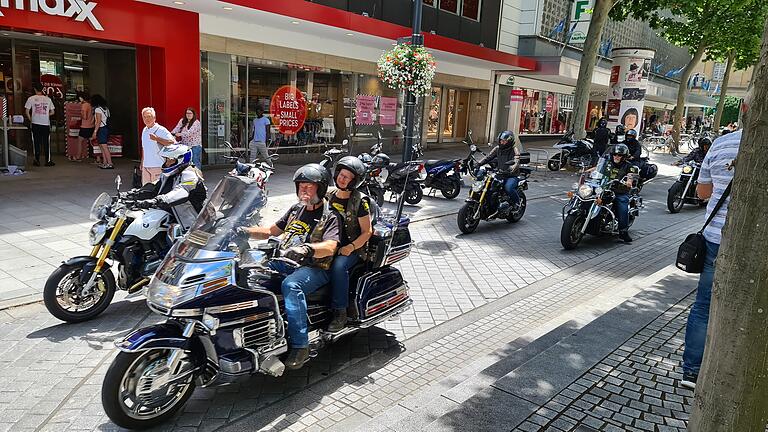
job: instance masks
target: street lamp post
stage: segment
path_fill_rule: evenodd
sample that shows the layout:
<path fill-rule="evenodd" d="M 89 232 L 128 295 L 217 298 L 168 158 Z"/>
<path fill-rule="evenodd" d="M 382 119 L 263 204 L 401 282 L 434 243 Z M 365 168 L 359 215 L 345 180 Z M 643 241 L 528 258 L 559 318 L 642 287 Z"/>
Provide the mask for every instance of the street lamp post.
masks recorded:
<path fill-rule="evenodd" d="M 417 101 L 415 94 L 411 91 L 407 91 L 405 98 L 405 123 L 404 138 L 403 161 L 411 161 L 413 149 L 416 141 L 415 112 Z M 423 45 L 424 38 L 421 34 L 422 6 L 422 0 L 414 0 L 413 5 L 412 34 L 410 40 L 411 45 L 414 47 Z"/>

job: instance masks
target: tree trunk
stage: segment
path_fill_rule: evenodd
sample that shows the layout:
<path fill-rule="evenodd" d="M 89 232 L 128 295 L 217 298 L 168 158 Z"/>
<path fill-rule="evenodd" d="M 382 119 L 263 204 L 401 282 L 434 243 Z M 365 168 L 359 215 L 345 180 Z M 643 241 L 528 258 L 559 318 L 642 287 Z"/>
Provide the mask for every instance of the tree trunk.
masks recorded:
<path fill-rule="evenodd" d="M 576 139 L 583 139 L 586 135 L 585 126 L 593 73 L 597 61 L 597 57 L 602 33 L 610 11 L 614 2 L 613 0 L 596 0 L 593 8 L 593 12 L 590 23 L 580 63 L 580 68 L 575 90 L 572 123 Z"/>
<path fill-rule="evenodd" d="M 768 66 L 768 22 L 766 22 L 759 61 L 754 70 L 752 103 L 745 115 L 745 125 L 736 163 L 732 202 L 730 202 L 715 274 L 707 339 L 702 368 L 697 384 L 689 430 L 697 432 L 724 431 L 763 432 L 768 424 L 768 260 L 765 255 L 768 242 L 768 219 L 765 210 L 768 206 L 768 176 L 764 175 L 768 159 Z"/>
<path fill-rule="evenodd" d="M 726 67 L 726 69 L 720 91 L 720 94 L 716 110 L 716 112 L 713 124 L 713 129 L 715 132 L 719 131 L 721 121 L 725 103 L 725 99 L 730 77 L 731 69 L 733 65 L 735 58 L 735 52 L 731 51 L 728 56 Z"/>
<path fill-rule="evenodd" d="M 679 151 L 681 127 L 681 119 L 683 119 L 685 111 L 685 100 L 688 90 L 688 81 L 693 71 L 700 61 L 707 47 L 707 41 L 702 40 L 699 45 L 695 54 L 685 68 L 680 78 L 680 83 L 678 88 L 677 103 L 675 110 L 673 127 L 674 149 L 675 153 Z"/>

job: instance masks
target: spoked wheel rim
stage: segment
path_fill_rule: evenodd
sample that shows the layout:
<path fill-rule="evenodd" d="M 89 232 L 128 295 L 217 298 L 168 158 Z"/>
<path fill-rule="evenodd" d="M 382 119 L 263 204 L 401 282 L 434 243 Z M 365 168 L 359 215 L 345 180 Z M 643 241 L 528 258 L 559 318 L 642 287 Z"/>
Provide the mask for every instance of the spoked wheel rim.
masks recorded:
<path fill-rule="evenodd" d="M 95 284 L 88 294 L 83 295 L 84 284 L 80 282 L 81 269 L 77 269 L 69 273 L 58 283 L 56 291 L 56 300 L 59 306 L 65 311 L 71 313 L 82 313 L 96 307 L 104 297 L 107 292 L 107 288 L 102 274 L 97 274 Z"/>
<path fill-rule="evenodd" d="M 576 218 L 571 228 L 569 235 L 572 244 L 578 244 L 583 237 L 583 233 L 580 231 L 583 225 L 585 220 L 584 216 Z"/>
<path fill-rule="evenodd" d="M 177 381 L 169 382 L 171 375 L 167 368 L 166 364 L 170 351 L 166 350 L 153 350 L 145 352 L 134 360 L 125 373 L 119 387 L 119 400 L 121 408 L 128 417 L 137 420 L 150 420 L 163 415 L 185 401 L 184 397 L 193 382 L 195 375 L 191 374 Z"/>
<path fill-rule="evenodd" d="M 684 204 L 684 200 L 681 192 L 676 192 L 673 198 L 673 205 L 675 209 L 675 210 L 680 211 L 682 208 Z"/>

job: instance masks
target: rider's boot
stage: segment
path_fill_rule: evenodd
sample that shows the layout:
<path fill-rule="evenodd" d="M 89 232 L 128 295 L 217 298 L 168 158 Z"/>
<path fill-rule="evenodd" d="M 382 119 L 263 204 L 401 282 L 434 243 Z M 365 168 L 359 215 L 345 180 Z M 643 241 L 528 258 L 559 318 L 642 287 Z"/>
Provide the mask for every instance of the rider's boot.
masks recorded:
<path fill-rule="evenodd" d="M 340 331 L 344 329 L 348 320 L 347 313 L 347 309 L 333 309 L 333 320 L 329 325 L 327 329 L 328 332 L 335 333 Z"/>
<path fill-rule="evenodd" d="M 619 234 L 619 238 L 625 242 L 626 243 L 630 243 L 633 241 L 631 237 L 629 236 L 628 231 L 629 230 L 620 230 Z"/>
<path fill-rule="evenodd" d="M 309 347 L 304 347 L 302 348 L 291 348 L 287 356 L 285 363 L 286 369 L 297 369 L 302 368 L 303 364 L 307 362 L 309 358 Z"/>

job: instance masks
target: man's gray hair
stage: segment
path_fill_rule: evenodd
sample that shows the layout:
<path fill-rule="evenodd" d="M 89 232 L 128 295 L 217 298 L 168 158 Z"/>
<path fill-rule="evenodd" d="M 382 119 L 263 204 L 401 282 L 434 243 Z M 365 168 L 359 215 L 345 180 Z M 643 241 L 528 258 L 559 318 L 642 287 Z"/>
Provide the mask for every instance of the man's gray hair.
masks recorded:
<path fill-rule="evenodd" d="M 152 116 L 156 118 L 156 112 L 154 108 L 152 107 L 146 107 L 142 109 L 141 114 L 143 116 L 145 112 L 149 112 L 153 115 Z"/>

